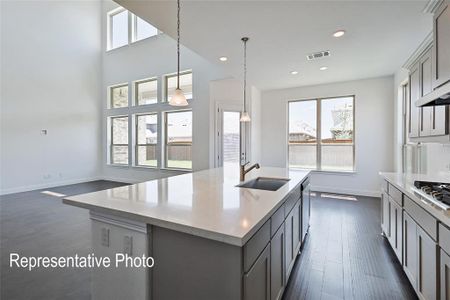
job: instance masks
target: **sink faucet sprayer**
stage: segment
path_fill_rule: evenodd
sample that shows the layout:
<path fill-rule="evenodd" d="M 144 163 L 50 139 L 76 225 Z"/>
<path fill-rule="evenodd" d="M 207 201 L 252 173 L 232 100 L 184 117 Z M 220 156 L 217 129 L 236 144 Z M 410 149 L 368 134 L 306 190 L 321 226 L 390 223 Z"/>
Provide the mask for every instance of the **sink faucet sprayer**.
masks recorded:
<path fill-rule="evenodd" d="M 254 168 L 259 169 L 260 167 L 259 163 L 255 163 L 255 164 L 251 166 L 250 166 L 246 171 L 245 166 L 250 163 L 248 162 L 247 162 L 243 164 L 241 162 L 240 167 L 240 181 L 244 181 L 245 179 L 245 175 L 249 172 L 254 169 Z"/>

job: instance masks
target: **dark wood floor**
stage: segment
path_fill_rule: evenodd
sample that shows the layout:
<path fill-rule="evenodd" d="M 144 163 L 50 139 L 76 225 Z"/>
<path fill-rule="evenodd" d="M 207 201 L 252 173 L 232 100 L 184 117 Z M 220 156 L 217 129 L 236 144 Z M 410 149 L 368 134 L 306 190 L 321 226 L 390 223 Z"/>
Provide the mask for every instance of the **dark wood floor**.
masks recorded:
<path fill-rule="evenodd" d="M 14 268 L 9 268 L 9 253 L 15 252 L 23 256 L 72 256 L 77 253 L 85 256 L 91 253 L 90 242 L 91 244 L 89 214 L 87 210 L 62 204 L 61 198 L 42 194 L 41 190 L 0 196 L 0 242 L 1 264 L 0 299 L 10 300 L 41 299 L 90 299 L 90 269 L 39 269 L 30 272 L 26 270 Z M 104 181 L 95 181 L 86 183 L 46 189 L 55 192 L 67 195 L 73 195 L 106 189 L 124 185 L 123 183 Z"/>
<path fill-rule="evenodd" d="M 357 201 L 342 200 L 329 198 L 314 197 L 312 201 L 312 215 L 310 233 L 301 255 L 297 261 L 283 299 L 365 299 L 416 299 L 415 295 L 386 241 L 380 234 L 380 202 L 378 198 L 357 197 Z M 90 226 L 86 210 L 62 204 L 60 198 L 41 194 L 41 190 L 0 197 L 0 232 L 1 272 L 0 299 L 90 299 L 90 269 L 40 269 L 31 272 L 8 268 L 9 252 L 16 252 L 23 256 L 71 256 L 75 254 L 84 255 L 91 253 L 90 242 Z M 89 192 L 124 185 L 120 183 L 102 181 L 87 183 L 49 189 L 54 192 L 71 195 Z"/>
<path fill-rule="evenodd" d="M 284 300 L 297 299 L 358 299 L 417 299 L 413 290 L 386 239 L 380 235 L 380 198 L 355 197 L 357 201 L 328 198 L 322 198 L 319 193 L 312 201 L 311 223 L 310 232 L 301 254 L 295 266 L 284 295 Z"/>

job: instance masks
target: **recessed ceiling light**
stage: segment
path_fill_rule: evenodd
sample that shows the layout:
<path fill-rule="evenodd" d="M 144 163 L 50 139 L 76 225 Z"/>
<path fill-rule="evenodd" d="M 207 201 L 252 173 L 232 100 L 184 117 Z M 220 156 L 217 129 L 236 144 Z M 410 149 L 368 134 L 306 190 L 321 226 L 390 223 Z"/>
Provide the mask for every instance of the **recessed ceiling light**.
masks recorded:
<path fill-rule="evenodd" d="M 223 56 L 218 59 L 223 62 L 224 62 L 228 60 L 228 58 L 224 56 Z"/>
<path fill-rule="evenodd" d="M 298 73 L 298 71 L 291 71 L 290 74 L 293 75 L 297 75 Z"/>
<path fill-rule="evenodd" d="M 322 68 L 321 66 L 319 70 L 323 71 L 328 69 L 328 67 L 324 66 Z"/>
<path fill-rule="evenodd" d="M 333 33 L 333 35 L 334 37 L 339 38 L 337 37 L 341 37 L 345 34 L 345 30 L 339 30 Z"/>

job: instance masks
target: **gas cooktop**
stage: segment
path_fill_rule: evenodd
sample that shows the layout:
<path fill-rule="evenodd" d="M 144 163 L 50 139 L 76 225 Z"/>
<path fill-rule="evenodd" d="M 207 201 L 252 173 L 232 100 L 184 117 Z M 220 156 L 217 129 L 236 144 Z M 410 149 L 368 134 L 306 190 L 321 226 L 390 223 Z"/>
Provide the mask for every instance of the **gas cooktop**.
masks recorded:
<path fill-rule="evenodd" d="M 415 181 L 413 190 L 418 194 L 424 198 L 432 202 L 443 209 L 450 210 L 450 183 L 446 183 L 423 181 Z"/>

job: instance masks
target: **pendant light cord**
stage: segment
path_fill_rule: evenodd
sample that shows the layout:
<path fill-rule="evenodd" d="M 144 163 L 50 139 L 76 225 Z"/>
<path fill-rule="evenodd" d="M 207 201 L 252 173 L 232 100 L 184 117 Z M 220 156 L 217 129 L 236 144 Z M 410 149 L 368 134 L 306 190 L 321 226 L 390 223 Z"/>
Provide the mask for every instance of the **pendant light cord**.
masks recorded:
<path fill-rule="evenodd" d="M 244 97 L 243 106 L 244 104 L 243 110 L 245 113 L 246 109 L 246 85 L 247 69 L 247 65 L 246 61 L 247 53 L 246 55 L 247 50 L 247 46 L 246 45 L 248 38 L 243 38 L 244 46 L 244 84 L 243 99 Z"/>
<path fill-rule="evenodd" d="M 181 88 L 180 87 L 180 0 L 177 0 L 177 89 Z"/>

